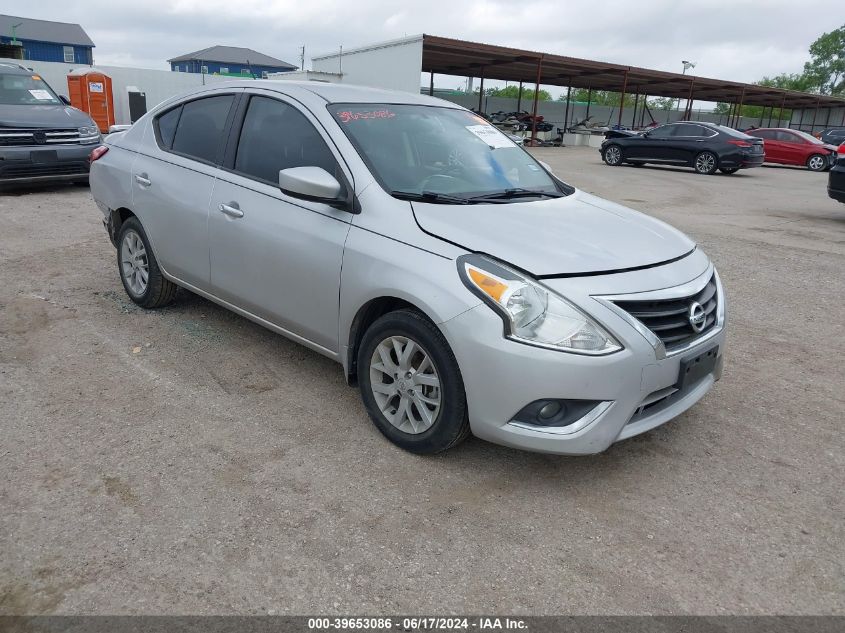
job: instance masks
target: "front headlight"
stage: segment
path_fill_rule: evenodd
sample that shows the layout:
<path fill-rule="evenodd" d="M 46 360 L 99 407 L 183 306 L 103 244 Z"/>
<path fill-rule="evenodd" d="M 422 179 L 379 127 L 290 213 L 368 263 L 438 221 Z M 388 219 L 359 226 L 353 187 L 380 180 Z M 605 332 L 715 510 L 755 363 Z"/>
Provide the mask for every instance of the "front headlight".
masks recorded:
<path fill-rule="evenodd" d="M 608 354 L 622 349 L 621 344 L 596 322 L 569 302 L 528 278 L 483 256 L 477 255 L 466 255 L 458 259 L 458 270 L 464 284 L 502 316 L 505 323 L 507 336 L 514 340 L 529 344 L 567 352 L 591 355 Z"/>
<path fill-rule="evenodd" d="M 86 144 L 89 143 L 97 143 L 100 139 L 100 135 L 99 128 L 95 125 L 93 126 L 86 126 L 78 128 L 80 143 Z"/>

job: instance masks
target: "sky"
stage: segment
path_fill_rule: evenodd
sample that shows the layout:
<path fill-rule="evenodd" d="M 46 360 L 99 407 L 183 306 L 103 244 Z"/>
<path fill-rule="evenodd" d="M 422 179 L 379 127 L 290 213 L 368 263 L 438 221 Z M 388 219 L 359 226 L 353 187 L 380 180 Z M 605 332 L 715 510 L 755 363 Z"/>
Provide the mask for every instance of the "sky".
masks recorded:
<path fill-rule="evenodd" d="M 306 46 L 306 67 L 310 68 L 310 56 L 384 40 L 422 33 L 676 72 L 682 71 L 681 59 L 696 62 L 694 75 L 752 82 L 766 76 L 800 72 L 808 56 L 808 47 L 819 35 L 845 24 L 845 0 L 709 0 L 705 2 L 682 0 L 514 0 L 506 1 L 458 0 L 392 1 L 382 0 L 144 0 L 130 4 L 122 0 L 3 0 L 0 12 L 11 15 L 80 23 L 95 43 L 95 64 L 168 69 L 166 59 L 217 44 L 248 47 L 300 66 L 300 46 Z M 435 87 L 455 88 L 463 82 L 459 78 L 437 76 Z"/>

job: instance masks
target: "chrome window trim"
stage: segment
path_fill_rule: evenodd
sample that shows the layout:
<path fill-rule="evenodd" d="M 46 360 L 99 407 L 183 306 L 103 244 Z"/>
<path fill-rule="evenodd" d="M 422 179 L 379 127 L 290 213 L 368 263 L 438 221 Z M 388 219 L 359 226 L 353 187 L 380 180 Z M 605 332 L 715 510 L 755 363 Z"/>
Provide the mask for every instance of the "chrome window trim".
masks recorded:
<path fill-rule="evenodd" d="M 592 295 L 593 298 L 625 321 L 645 338 L 652 347 L 658 360 L 674 357 L 710 340 L 722 332 L 724 328 L 726 311 L 724 293 L 720 278 L 712 261 L 703 273 L 694 279 L 681 285 L 654 291 L 615 295 Z M 617 305 L 614 301 L 637 301 L 681 299 L 689 297 L 703 290 L 711 278 L 715 278 L 717 303 L 716 314 L 716 323 L 707 333 L 667 352 L 664 344 L 653 332 L 637 319 Z"/>

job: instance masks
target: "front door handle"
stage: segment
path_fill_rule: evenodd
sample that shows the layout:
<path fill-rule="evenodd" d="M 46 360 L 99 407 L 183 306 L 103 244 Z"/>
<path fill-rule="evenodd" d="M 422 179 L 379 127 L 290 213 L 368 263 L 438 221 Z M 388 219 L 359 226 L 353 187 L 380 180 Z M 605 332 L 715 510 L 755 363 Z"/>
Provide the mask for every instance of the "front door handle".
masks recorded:
<path fill-rule="evenodd" d="M 219 206 L 219 211 L 233 218 L 241 218 L 244 216 L 244 212 L 239 209 L 236 201 L 229 204 L 225 204 L 221 203 Z"/>
<path fill-rule="evenodd" d="M 146 188 L 152 184 L 150 179 L 148 178 L 146 173 L 138 175 L 135 175 L 135 181 Z"/>

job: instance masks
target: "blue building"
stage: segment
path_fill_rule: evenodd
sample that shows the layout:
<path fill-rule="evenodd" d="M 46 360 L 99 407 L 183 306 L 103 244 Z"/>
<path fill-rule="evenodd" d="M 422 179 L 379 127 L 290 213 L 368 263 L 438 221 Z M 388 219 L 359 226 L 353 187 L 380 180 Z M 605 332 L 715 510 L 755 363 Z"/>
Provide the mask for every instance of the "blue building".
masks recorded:
<path fill-rule="evenodd" d="M 29 60 L 93 65 L 93 42 L 79 24 L 57 22 L 5 15 L 0 15 L 0 41 L 3 51 L 10 51 L 7 55 L 24 60 Z"/>
<path fill-rule="evenodd" d="M 230 75 L 242 75 L 258 78 L 265 77 L 270 73 L 291 71 L 298 69 L 294 65 L 247 48 L 224 46 L 217 45 L 205 49 L 173 58 L 168 60 L 172 71 L 181 72 Z"/>

